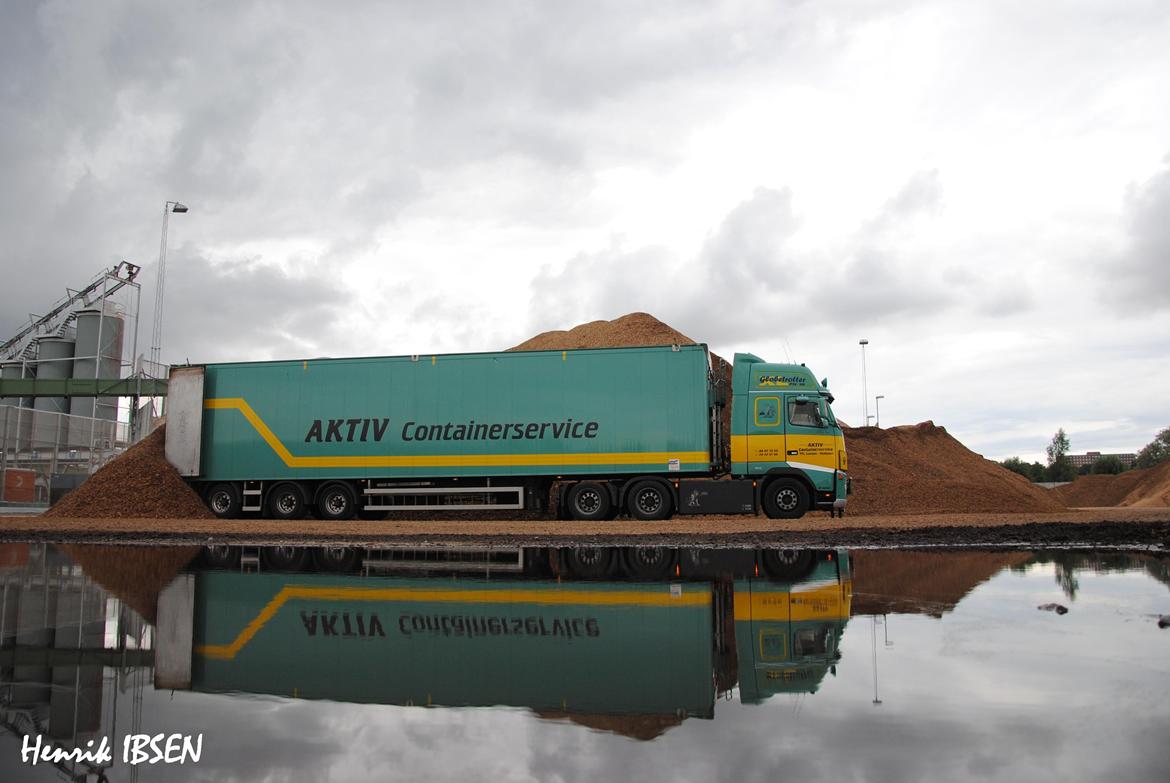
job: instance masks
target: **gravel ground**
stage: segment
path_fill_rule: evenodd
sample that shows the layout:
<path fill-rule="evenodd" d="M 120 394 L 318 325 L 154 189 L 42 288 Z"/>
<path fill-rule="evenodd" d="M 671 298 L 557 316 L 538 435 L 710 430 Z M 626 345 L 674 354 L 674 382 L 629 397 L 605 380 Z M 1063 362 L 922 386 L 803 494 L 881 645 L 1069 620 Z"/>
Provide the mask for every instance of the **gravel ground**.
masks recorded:
<path fill-rule="evenodd" d="M 1170 508 L 1119 508 L 1113 507 L 1040 514 L 963 514 L 830 517 L 826 514 L 811 514 L 799 520 L 774 520 L 761 517 L 728 516 L 680 517 L 662 522 L 611 521 L 589 522 L 543 520 L 435 521 L 404 520 L 329 522 L 308 519 L 300 521 L 192 519 L 95 519 L 24 517 L 0 518 L 0 540 L 35 540 L 92 542 L 183 543 L 233 542 L 309 544 L 328 541 L 356 544 L 426 543 L 431 544 L 566 545 L 581 543 L 743 546 L 773 545 L 862 547 L 911 546 L 1113 547 L 1170 551 Z"/>

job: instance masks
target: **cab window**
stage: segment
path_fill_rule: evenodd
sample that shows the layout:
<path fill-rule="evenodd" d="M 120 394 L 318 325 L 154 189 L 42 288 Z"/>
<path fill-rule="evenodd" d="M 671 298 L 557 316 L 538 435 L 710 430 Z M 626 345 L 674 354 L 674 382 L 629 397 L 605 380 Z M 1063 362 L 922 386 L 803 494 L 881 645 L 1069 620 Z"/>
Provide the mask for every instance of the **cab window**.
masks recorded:
<path fill-rule="evenodd" d="M 801 427 L 823 428 L 828 425 L 821 411 L 819 400 L 811 400 L 802 403 L 791 397 L 788 401 L 788 420 L 790 425 Z"/>

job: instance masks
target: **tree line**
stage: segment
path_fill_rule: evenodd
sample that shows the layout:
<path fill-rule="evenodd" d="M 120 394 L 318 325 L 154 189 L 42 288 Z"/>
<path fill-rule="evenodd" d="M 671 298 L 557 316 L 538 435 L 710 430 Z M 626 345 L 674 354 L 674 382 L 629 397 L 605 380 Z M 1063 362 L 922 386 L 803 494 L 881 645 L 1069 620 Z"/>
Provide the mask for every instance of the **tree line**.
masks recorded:
<path fill-rule="evenodd" d="M 1034 482 L 1065 482 L 1074 480 L 1078 474 L 1119 474 L 1128 468 L 1114 455 L 1103 455 L 1090 464 L 1077 469 L 1068 457 L 1070 446 L 1067 434 L 1061 427 L 1046 448 L 1047 465 L 1038 462 L 1027 463 L 1017 457 L 1011 457 L 1000 463 L 1003 467 L 1024 476 Z M 1154 439 L 1139 451 L 1132 467 L 1137 468 L 1152 467 L 1170 459 L 1170 426 L 1158 433 Z"/>

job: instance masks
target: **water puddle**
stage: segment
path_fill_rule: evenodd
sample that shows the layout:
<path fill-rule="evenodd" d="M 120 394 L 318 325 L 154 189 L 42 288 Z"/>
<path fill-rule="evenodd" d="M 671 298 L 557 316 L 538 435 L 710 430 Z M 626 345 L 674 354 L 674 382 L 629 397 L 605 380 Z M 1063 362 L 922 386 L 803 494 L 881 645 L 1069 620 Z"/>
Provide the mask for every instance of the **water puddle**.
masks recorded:
<path fill-rule="evenodd" d="M 1032 779 L 1036 771 L 1068 780 L 1170 780 L 1170 632 L 1158 618 L 1170 615 L 1170 560 L 1146 555 L 1063 552 L 617 548 L 208 548 L 3 544 L 0 553 L 0 780 L 366 779 L 523 780 Z"/>

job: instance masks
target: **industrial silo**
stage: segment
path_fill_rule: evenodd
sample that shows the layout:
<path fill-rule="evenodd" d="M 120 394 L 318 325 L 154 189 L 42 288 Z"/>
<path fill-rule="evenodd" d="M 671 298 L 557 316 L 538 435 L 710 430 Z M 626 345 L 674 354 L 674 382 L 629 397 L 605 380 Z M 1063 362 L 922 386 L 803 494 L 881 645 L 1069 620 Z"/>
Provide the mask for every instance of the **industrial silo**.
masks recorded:
<path fill-rule="evenodd" d="M 72 377 L 76 379 L 116 379 L 120 378 L 124 329 L 124 322 L 120 315 L 104 315 L 100 309 L 87 309 L 76 312 L 76 341 Z M 112 446 L 118 413 L 118 397 L 72 397 L 69 404 L 70 422 L 69 444 L 73 447 L 89 448 L 93 445 L 103 449 Z"/>
<path fill-rule="evenodd" d="M 9 397 L 0 399 L 0 433 L 5 451 L 15 454 L 28 450 L 32 431 L 33 419 L 33 397 Z M 35 366 L 19 361 L 11 361 L 0 364 L 0 379 L 18 379 L 35 377 Z"/>
<path fill-rule="evenodd" d="M 63 445 L 67 436 L 68 426 L 66 415 L 70 411 L 67 397 L 36 397 L 34 404 L 35 411 L 32 438 L 34 450 L 53 450 Z M 62 380 L 71 378 L 75 343 L 75 339 L 50 336 L 37 339 L 37 379 Z"/>

